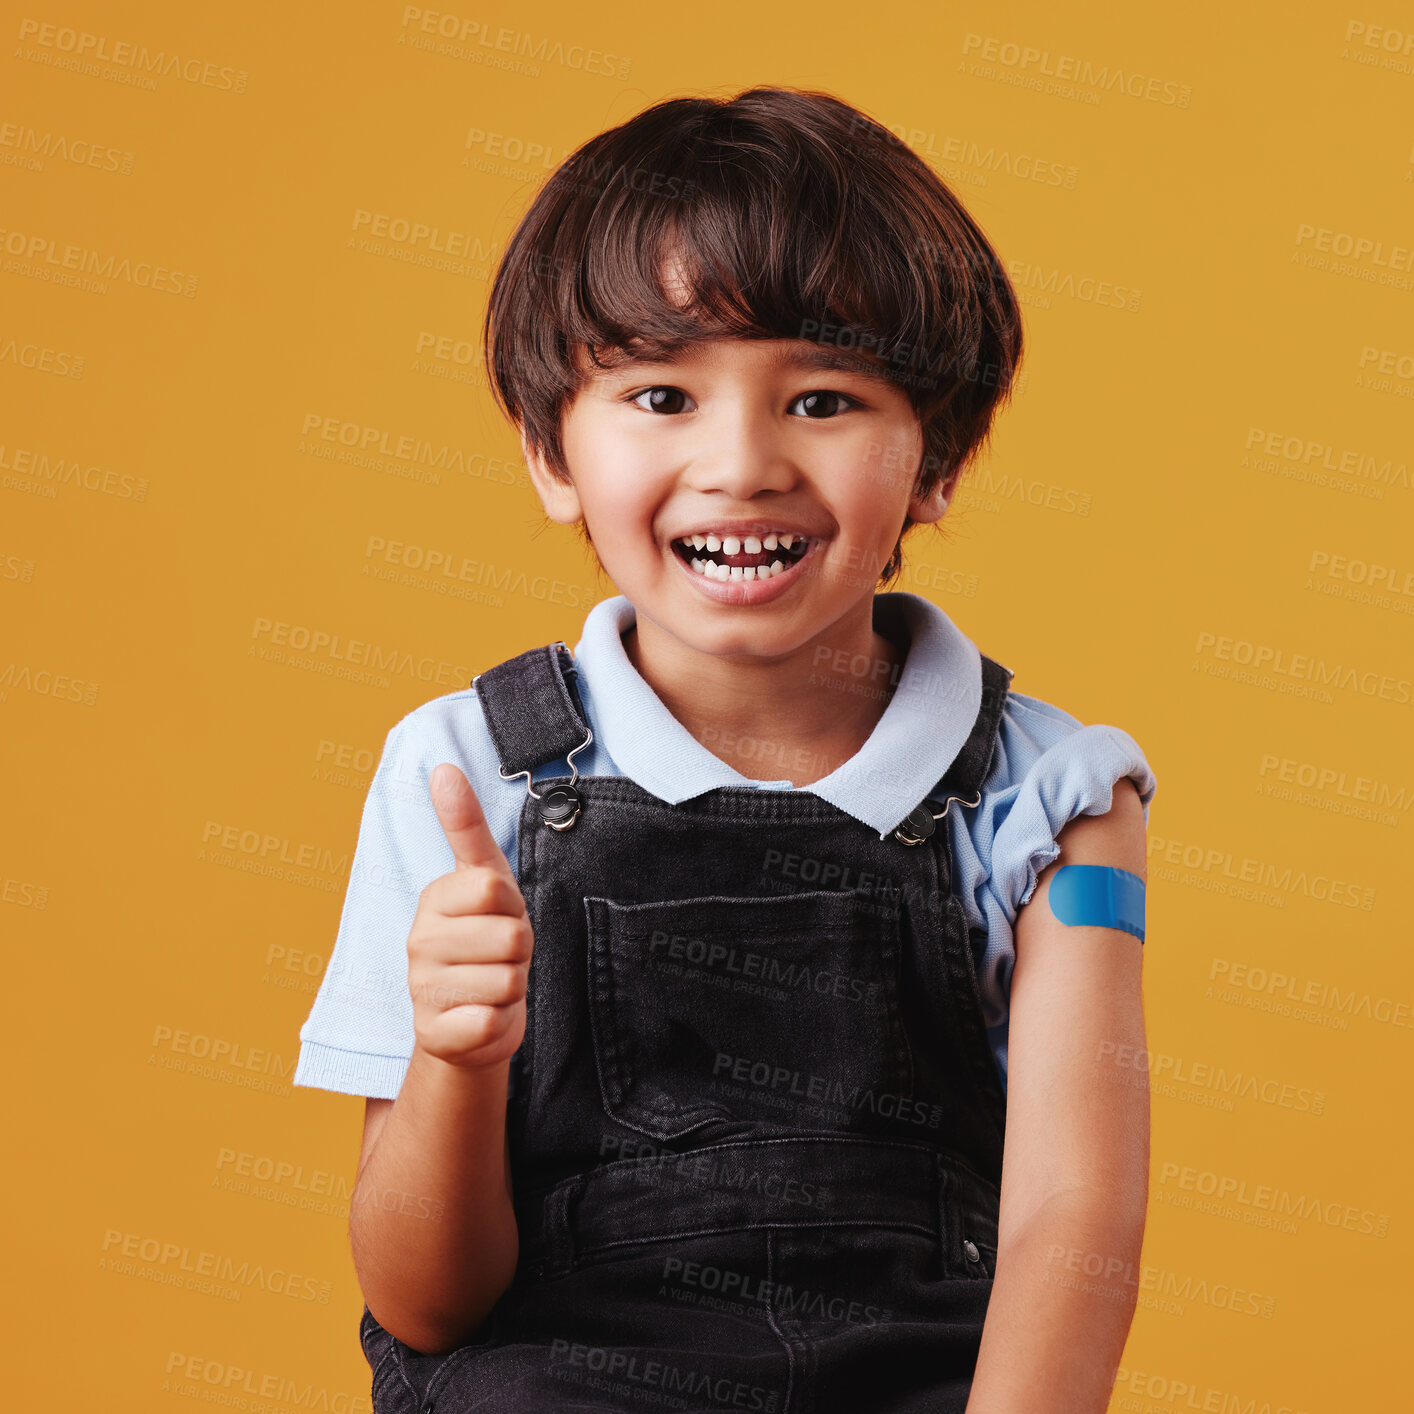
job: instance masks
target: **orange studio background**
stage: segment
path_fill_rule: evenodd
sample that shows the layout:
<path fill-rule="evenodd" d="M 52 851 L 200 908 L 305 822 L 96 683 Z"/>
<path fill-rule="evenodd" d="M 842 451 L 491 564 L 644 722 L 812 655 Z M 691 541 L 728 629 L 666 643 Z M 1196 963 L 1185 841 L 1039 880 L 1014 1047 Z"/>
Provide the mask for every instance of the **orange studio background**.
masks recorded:
<path fill-rule="evenodd" d="M 1111 1405 L 1116 1410 L 1391 1411 L 1409 1408 L 1411 961 L 1406 873 L 1414 827 L 1414 536 L 1414 13 L 1393 3 L 1142 8 L 822 5 L 796 11 L 727 0 L 705 11 L 581 4 L 142 5 L 6 5 L 0 61 L 0 710 L 6 819 L 0 863 L 9 1108 L 6 1406 L 17 1409 L 357 1411 L 370 1407 L 346 1225 L 363 1102 L 291 1085 L 299 1030 L 330 955 L 365 793 L 386 731 L 406 712 L 528 645 L 578 637 L 588 607 L 611 592 L 566 528 L 543 525 L 513 431 L 497 415 L 479 370 L 477 336 L 493 262 L 538 183 L 575 145 L 662 97 L 775 83 L 834 92 L 887 124 L 951 183 L 1001 252 L 1024 301 L 1029 347 L 1017 396 L 944 526 L 912 537 L 902 587 L 932 598 L 1030 694 L 1132 733 L 1155 766 L 1145 978 L 1150 1050 L 1132 1073 L 1153 1090 L 1151 1211 L 1135 1321 Z"/>

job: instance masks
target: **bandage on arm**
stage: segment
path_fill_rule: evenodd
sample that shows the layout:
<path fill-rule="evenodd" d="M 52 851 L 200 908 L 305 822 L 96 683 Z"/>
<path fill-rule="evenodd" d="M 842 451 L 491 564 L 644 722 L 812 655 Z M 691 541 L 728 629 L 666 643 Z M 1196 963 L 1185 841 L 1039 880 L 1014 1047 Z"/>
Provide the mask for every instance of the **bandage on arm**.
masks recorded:
<path fill-rule="evenodd" d="M 1069 926 L 1098 926 L 1115 928 L 1131 933 L 1143 943 L 1145 934 L 1145 881 L 1133 872 L 1110 866 L 1083 864 L 1067 864 L 1058 869 L 1049 881 L 1048 897 L 1052 913 L 1061 922 Z"/>

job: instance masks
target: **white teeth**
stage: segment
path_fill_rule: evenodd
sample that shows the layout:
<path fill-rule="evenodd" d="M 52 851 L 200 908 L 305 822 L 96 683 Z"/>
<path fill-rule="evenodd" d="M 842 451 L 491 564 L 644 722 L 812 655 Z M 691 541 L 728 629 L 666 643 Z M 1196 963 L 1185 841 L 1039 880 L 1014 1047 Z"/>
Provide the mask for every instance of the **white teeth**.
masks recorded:
<path fill-rule="evenodd" d="M 689 561 L 693 571 L 711 579 L 725 582 L 734 581 L 765 580 L 783 572 L 797 562 L 810 546 L 810 538 L 802 535 L 773 532 L 760 536 L 720 536 L 710 533 L 695 533 L 679 537 L 679 543 L 710 555 L 720 551 L 724 557 L 743 553 L 755 555 L 781 548 L 788 551 L 795 547 L 797 551 L 788 561 L 776 557 L 769 565 L 733 566 L 719 563 L 702 555 L 692 556 Z"/>
<path fill-rule="evenodd" d="M 709 533 L 693 533 L 679 538 L 699 550 L 705 548 L 712 553 L 723 548 L 727 554 L 739 553 L 744 546 L 747 553 L 758 553 L 761 549 L 774 550 L 779 546 L 789 550 L 797 540 L 806 540 L 804 536 L 773 532 L 762 536 L 722 537 Z"/>
<path fill-rule="evenodd" d="M 784 571 L 787 566 L 778 558 L 768 566 L 724 566 L 709 560 L 694 558 L 691 562 L 692 569 L 706 577 L 718 580 L 734 580 L 767 579 Z"/>

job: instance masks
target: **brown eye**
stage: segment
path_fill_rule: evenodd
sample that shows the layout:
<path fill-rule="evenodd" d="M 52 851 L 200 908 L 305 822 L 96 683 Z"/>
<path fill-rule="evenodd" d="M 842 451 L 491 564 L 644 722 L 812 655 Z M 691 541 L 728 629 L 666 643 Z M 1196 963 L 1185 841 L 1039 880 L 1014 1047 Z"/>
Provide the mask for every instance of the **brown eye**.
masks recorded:
<path fill-rule="evenodd" d="M 671 386 L 656 386 L 633 396 L 629 401 L 647 411 L 669 414 L 683 410 L 677 400 L 687 397 L 682 390 Z M 650 400 L 646 407 L 641 400 L 645 398 Z"/>
<path fill-rule="evenodd" d="M 794 403 L 804 405 L 806 409 L 806 416 L 813 418 L 828 418 L 843 410 L 843 406 L 852 404 L 853 400 L 840 393 L 829 390 L 818 390 L 799 396 Z"/>

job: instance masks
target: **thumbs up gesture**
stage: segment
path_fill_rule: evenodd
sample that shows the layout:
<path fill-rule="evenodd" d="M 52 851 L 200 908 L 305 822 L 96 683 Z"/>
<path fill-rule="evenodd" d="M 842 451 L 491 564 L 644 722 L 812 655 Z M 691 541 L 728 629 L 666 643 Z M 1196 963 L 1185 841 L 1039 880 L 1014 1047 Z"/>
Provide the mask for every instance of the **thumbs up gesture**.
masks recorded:
<path fill-rule="evenodd" d="M 438 819 L 455 858 L 455 868 L 424 887 L 407 943 L 417 1047 L 449 1063 L 472 1068 L 491 1066 L 509 1058 L 520 1045 L 525 1030 L 527 978 L 534 941 L 524 901 L 513 871 L 491 834 L 473 788 L 457 766 L 444 762 L 431 773 L 428 784 Z"/>

